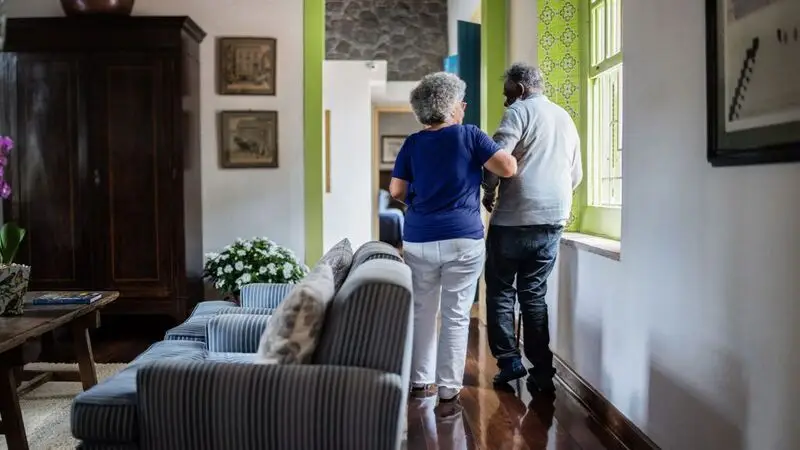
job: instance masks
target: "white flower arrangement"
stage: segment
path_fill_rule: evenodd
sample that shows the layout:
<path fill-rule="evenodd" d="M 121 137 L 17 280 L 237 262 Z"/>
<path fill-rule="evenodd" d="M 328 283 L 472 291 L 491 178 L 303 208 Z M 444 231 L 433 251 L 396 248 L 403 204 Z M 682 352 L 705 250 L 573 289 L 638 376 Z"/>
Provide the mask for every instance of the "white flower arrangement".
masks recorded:
<path fill-rule="evenodd" d="M 292 251 L 275 243 L 265 237 L 257 237 L 249 240 L 237 239 L 235 243 L 227 246 L 220 253 L 209 253 L 205 255 L 204 277 L 210 280 L 217 289 L 223 292 L 238 295 L 242 286 L 253 283 L 295 283 L 303 279 L 308 272 L 308 267 L 301 263 Z"/>

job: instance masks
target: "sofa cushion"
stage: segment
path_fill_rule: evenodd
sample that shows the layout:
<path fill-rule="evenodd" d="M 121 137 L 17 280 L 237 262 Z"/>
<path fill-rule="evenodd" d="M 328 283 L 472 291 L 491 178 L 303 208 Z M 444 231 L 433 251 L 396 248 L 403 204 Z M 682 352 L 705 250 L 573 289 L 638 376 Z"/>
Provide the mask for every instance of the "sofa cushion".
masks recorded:
<path fill-rule="evenodd" d="M 125 369 L 88 390 L 79 394 L 73 401 L 71 418 L 72 434 L 78 439 L 97 442 L 101 441 L 109 443 L 126 443 L 137 440 L 138 434 L 136 376 L 139 368 L 154 361 L 162 361 L 166 359 L 178 361 L 198 361 L 206 359 L 208 353 L 204 343 L 187 341 L 163 341 L 152 345 L 149 349 L 140 355 Z"/>
<path fill-rule="evenodd" d="M 297 364 L 309 362 L 313 354 L 325 317 L 327 307 L 334 295 L 334 281 L 331 266 L 320 263 L 289 295 L 275 310 L 269 325 L 263 334 L 259 345 L 257 361 L 261 363 L 274 364 Z"/>
<path fill-rule="evenodd" d="M 336 244 L 323 255 L 317 264 L 324 264 L 331 267 L 334 281 L 335 291 L 339 290 L 343 284 L 351 268 L 353 260 L 353 251 L 349 239 L 345 238 Z"/>
<path fill-rule="evenodd" d="M 215 316 L 214 312 L 209 314 L 195 315 L 190 316 L 186 321 L 168 330 L 165 335 L 165 340 L 174 341 L 190 341 L 205 342 L 206 336 L 206 326 L 211 317 Z"/>
<path fill-rule="evenodd" d="M 212 301 L 204 301 L 197 304 L 190 315 L 192 317 L 204 315 L 213 314 L 224 308 L 233 307 L 238 306 L 234 303 L 229 301 L 219 300 L 214 300 Z"/>

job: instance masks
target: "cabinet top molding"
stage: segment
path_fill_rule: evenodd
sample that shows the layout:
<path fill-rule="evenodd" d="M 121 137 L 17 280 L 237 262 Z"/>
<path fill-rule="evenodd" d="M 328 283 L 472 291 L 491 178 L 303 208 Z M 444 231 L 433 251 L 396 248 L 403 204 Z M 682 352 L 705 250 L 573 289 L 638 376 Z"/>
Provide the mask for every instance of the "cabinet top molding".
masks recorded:
<path fill-rule="evenodd" d="M 102 50 L 122 47 L 130 49 L 159 47 L 164 49 L 179 48 L 185 35 L 199 44 L 207 36 L 204 30 L 188 16 L 87 16 L 75 17 L 8 18 L 5 51 L 9 52 L 28 51 L 37 51 L 70 50 L 74 47 L 78 47 L 82 50 Z"/>

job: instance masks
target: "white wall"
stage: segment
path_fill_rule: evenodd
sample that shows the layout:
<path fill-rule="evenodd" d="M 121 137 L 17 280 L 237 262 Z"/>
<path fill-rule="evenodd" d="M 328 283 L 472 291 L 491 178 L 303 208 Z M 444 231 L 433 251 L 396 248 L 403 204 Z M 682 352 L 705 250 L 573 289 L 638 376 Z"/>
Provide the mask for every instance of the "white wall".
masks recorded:
<path fill-rule="evenodd" d="M 372 113 L 370 80 L 374 76 L 366 61 L 324 61 L 323 101 L 325 109 L 330 110 L 330 120 L 331 192 L 323 195 L 323 212 L 325 219 L 323 231 L 324 249 L 329 248 L 343 238 L 349 238 L 355 249 L 372 238 L 373 193 L 372 146 Z"/>
<path fill-rule="evenodd" d="M 292 249 L 299 255 L 304 255 L 303 139 L 303 4 L 297 0 L 229 0 L 223 4 L 218 0 L 136 0 L 134 15 L 189 15 L 209 34 L 201 46 L 201 131 L 204 229 L 204 251 L 211 251 L 227 244 L 237 237 L 266 236 Z M 217 36 L 261 36 L 277 38 L 277 95 L 273 97 L 257 96 L 219 96 L 215 94 L 215 41 Z M 237 109 L 275 110 L 279 112 L 279 169 L 219 169 L 217 155 L 217 111 Z M 7 4 L 10 17 L 29 16 L 63 16 L 59 1 L 53 0 L 18 0 Z"/>
<path fill-rule="evenodd" d="M 408 107 L 411 90 L 417 85 L 418 81 L 390 81 L 385 84 L 385 89 L 374 90 L 372 96 L 372 104 L 380 106 L 403 106 Z"/>
<path fill-rule="evenodd" d="M 457 30 L 457 21 L 471 21 L 474 14 L 481 6 L 481 0 L 448 0 L 448 43 L 449 55 L 457 54 L 458 47 Z"/>
<path fill-rule="evenodd" d="M 538 47 L 537 36 L 538 26 L 537 3 L 535 0 L 507 0 L 508 28 L 508 55 L 509 63 L 518 62 L 524 62 L 538 66 Z"/>
<path fill-rule="evenodd" d="M 665 450 L 788 450 L 800 448 L 800 431 L 795 422 L 800 413 L 800 352 L 796 351 L 800 330 L 796 323 L 800 315 L 800 278 L 796 277 L 800 261 L 800 215 L 794 206 L 794 198 L 800 190 L 800 164 L 713 169 L 706 161 L 705 48 L 704 4 L 693 0 L 644 0 L 624 2 L 625 100 L 622 260 L 618 262 L 564 247 L 549 298 L 553 312 L 555 348 L 584 376 Z"/>

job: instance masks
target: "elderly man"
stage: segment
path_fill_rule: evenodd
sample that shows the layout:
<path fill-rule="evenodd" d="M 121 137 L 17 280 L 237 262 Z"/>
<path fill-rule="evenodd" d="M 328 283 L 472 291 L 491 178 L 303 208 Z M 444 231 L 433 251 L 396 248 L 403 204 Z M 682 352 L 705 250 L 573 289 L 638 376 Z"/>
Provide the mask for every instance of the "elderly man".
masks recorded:
<path fill-rule="evenodd" d="M 549 346 L 548 314 L 545 299 L 548 277 L 555 263 L 562 231 L 570 214 L 573 191 L 582 180 L 582 172 L 579 137 L 575 124 L 567 112 L 543 95 L 544 81 L 539 68 L 517 62 L 506 71 L 504 89 L 506 111 L 493 139 L 502 148 L 513 149 L 512 155 L 518 160 L 517 176 L 501 180 L 490 172 L 484 171 L 483 187 L 485 191 L 483 204 L 492 213 L 487 239 L 487 258 L 485 272 L 487 291 L 487 312 L 489 343 L 500 370 L 494 380 L 496 384 L 503 384 L 527 375 L 516 344 L 514 326 L 514 303 L 518 300 L 522 314 L 524 351 L 533 367 L 530 371 L 529 387 L 547 393 L 554 392 L 552 356 Z M 499 182 L 499 199 L 495 203 Z"/>

